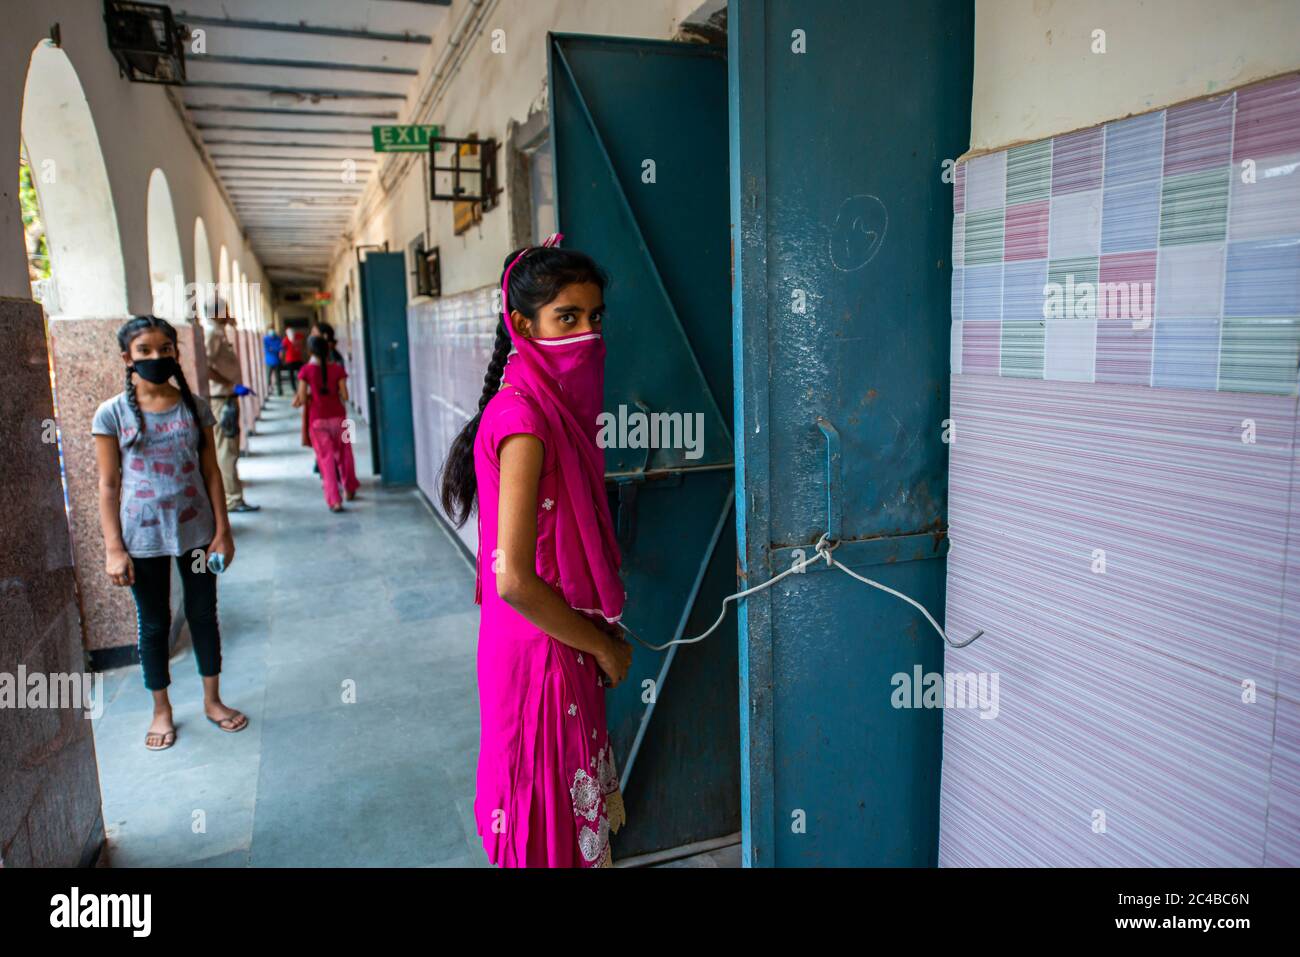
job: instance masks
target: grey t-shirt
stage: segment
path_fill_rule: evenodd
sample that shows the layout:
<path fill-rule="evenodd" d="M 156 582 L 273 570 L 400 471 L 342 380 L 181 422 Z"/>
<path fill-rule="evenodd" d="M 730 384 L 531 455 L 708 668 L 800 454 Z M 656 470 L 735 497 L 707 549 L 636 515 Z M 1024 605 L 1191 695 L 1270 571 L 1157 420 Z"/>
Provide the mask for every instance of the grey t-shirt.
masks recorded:
<path fill-rule="evenodd" d="M 208 547 L 214 534 L 214 516 L 201 473 L 194 419 L 182 400 L 169 410 L 161 413 L 141 412 L 146 430 L 131 447 L 126 444 L 137 432 L 137 419 L 123 392 L 100 405 L 93 419 L 93 434 L 117 436 L 121 458 L 120 522 L 127 554 L 137 558 L 190 555 L 193 550 Z M 217 422 L 204 399 L 194 396 L 200 422 L 207 431 Z M 213 441 L 209 430 L 204 441 Z"/>

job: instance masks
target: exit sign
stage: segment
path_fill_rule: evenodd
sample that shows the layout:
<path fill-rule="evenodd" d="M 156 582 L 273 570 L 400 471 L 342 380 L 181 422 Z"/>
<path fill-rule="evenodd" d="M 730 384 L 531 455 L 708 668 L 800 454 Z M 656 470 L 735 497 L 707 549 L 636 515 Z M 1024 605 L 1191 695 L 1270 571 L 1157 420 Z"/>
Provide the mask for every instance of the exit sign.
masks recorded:
<path fill-rule="evenodd" d="M 377 125 L 372 127 L 374 152 L 425 152 L 429 150 L 430 139 L 440 136 L 440 127 L 435 125 Z"/>

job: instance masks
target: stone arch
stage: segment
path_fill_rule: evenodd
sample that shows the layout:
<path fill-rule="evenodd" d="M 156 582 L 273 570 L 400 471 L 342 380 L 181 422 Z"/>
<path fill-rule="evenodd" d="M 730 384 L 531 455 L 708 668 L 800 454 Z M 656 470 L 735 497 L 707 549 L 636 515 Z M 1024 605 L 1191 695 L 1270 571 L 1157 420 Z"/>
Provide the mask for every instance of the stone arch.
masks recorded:
<path fill-rule="evenodd" d="M 202 312 L 195 318 L 210 318 L 210 300 L 214 279 L 212 258 L 205 224 L 201 217 L 196 217 L 194 228 L 194 280 L 197 292 L 195 298 L 196 308 Z"/>
<path fill-rule="evenodd" d="M 46 309 L 55 316 L 88 316 L 125 315 L 128 311 L 126 278 L 117 218 L 106 168 L 94 120 L 76 71 L 65 52 L 44 40 L 31 54 L 24 93 L 21 132 L 30 162 L 49 244 L 54 293 Z"/>
<path fill-rule="evenodd" d="M 170 189 L 164 172 L 158 167 L 151 172 L 147 193 L 146 230 L 148 258 L 154 314 L 175 323 L 187 320 L 184 270 L 180 239 Z"/>

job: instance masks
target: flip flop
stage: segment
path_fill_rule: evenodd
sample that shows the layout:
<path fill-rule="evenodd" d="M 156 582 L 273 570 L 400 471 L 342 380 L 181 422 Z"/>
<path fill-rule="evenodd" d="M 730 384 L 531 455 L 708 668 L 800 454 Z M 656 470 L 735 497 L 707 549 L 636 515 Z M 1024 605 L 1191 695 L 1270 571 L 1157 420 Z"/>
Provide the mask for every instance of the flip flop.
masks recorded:
<path fill-rule="evenodd" d="M 168 749 L 175 744 L 176 736 L 176 730 L 174 728 L 165 732 L 147 732 L 145 748 L 152 751 L 159 751 Z M 148 742 L 149 738 L 157 735 L 162 736 L 163 744 L 156 746 L 151 746 Z M 167 741 L 168 737 L 170 737 L 171 741 Z"/>
<path fill-rule="evenodd" d="M 247 718 L 242 712 L 236 711 L 233 715 L 222 719 L 215 719 L 205 715 L 207 719 L 221 730 L 227 733 L 237 733 L 247 728 L 249 723 Z M 224 727 L 222 722 L 237 720 L 240 716 L 245 718 L 243 724 L 237 727 L 231 728 Z"/>

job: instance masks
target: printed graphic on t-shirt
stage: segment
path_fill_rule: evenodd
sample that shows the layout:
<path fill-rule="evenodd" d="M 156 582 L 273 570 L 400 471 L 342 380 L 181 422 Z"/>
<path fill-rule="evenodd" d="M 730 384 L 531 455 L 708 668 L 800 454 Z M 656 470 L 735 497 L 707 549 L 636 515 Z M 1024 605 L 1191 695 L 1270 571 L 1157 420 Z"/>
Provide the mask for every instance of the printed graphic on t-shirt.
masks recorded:
<path fill-rule="evenodd" d="M 118 435 L 122 474 L 120 519 L 128 553 L 137 557 L 187 554 L 195 548 L 205 548 L 212 539 L 214 524 L 211 506 L 203 489 L 195 420 L 182 403 L 163 413 L 140 413 L 146 425 L 136 441 L 137 418 L 123 394 L 99 407 L 93 429 L 97 434 Z M 196 399 L 202 425 L 210 429 L 216 422 L 206 404 Z"/>

